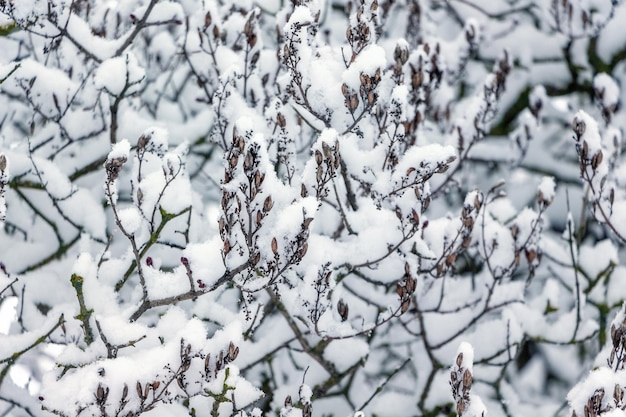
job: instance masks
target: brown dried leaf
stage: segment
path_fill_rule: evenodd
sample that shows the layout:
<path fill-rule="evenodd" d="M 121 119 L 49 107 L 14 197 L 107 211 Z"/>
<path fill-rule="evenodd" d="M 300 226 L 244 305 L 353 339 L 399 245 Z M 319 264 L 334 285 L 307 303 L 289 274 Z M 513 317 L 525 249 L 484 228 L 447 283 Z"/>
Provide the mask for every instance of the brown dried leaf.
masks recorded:
<path fill-rule="evenodd" d="M 264 201 L 263 207 L 263 211 L 266 213 L 267 213 L 273 208 L 273 204 L 274 204 L 271 196 L 268 196 Z"/>
<path fill-rule="evenodd" d="M 401 309 L 401 313 L 403 314 L 407 312 L 410 306 L 411 301 L 410 298 L 408 298 L 402 302 Z"/>
<path fill-rule="evenodd" d="M 138 381 L 137 380 L 136 386 L 136 390 L 138 395 L 140 399 L 145 399 L 145 397 L 143 395 L 143 389 L 141 383 Z"/>
<path fill-rule="evenodd" d="M 464 370 L 462 379 L 464 390 L 467 389 L 468 391 L 471 387 L 473 378 L 471 373 L 468 368 Z"/>

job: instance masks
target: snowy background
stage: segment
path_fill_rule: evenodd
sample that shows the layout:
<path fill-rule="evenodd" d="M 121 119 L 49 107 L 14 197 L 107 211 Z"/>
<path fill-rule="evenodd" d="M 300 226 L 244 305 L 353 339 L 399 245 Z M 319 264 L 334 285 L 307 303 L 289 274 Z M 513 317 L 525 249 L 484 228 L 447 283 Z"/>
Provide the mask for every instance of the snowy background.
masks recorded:
<path fill-rule="evenodd" d="M 626 167 L 622 143 L 625 123 L 622 83 L 626 78 L 626 5 L 617 0 L 220 0 L 0 0 L 0 415 L 5 416 L 347 416 L 624 416 L 626 381 L 626 284 Z"/>

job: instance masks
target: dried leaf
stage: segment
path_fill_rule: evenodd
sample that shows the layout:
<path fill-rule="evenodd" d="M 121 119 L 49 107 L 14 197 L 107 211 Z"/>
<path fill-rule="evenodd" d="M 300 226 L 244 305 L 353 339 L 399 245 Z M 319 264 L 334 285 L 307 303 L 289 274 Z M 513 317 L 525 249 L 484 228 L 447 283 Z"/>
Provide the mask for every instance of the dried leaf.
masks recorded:
<path fill-rule="evenodd" d="M 143 395 L 143 389 L 141 383 L 138 381 L 137 380 L 136 386 L 136 390 L 138 395 L 140 399 L 145 399 L 145 397 Z"/>
<path fill-rule="evenodd" d="M 411 301 L 410 298 L 408 298 L 402 302 L 401 309 L 401 313 L 403 314 L 407 312 L 410 306 Z"/>
<path fill-rule="evenodd" d="M 462 379 L 464 390 L 466 389 L 469 390 L 472 384 L 473 377 L 469 369 L 465 369 Z"/>

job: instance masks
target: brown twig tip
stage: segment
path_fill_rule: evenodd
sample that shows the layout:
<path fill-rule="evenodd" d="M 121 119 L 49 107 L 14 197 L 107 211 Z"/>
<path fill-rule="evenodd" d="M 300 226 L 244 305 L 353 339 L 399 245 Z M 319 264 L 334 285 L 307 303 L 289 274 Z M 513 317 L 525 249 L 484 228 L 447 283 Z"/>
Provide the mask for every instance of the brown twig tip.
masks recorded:
<path fill-rule="evenodd" d="M 480 397 L 470 394 L 473 381 L 473 361 L 474 353 L 473 348 L 468 342 L 462 342 L 458 348 L 458 352 L 450 372 L 450 384 L 455 404 L 458 417 L 483 417 L 486 413 L 486 409 Z"/>

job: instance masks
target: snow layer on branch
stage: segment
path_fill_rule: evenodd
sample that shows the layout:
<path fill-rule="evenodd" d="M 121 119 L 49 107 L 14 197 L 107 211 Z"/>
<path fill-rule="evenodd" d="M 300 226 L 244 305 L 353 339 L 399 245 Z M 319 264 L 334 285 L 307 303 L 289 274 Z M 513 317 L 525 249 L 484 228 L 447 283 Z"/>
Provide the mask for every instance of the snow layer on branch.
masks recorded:
<path fill-rule="evenodd" d="M 123 140 L 113 145 L 112 150 L 108 153 L 106 165 L 116 166 L 117 165 L 123 165 L 128 159 L 130 151 L 130 143 L 125 138 Z M 117 201 L 119 192 L 118 189 L 118 183 L 117 174 L 109 179 L 108 177 L 104 187 L 111 201 L 108 203 L 115 204 Z"/>
<path fill-rule="evenodd" d="M 108 155 L 107 160 L 111 160 L 119 158 L 128 159 L 131 147 L 129 142 L 127 139 L 123 139 L 123 140 L 113 145 L 112 149 Z"/>
<path fill-rule="evenodd" d="M 223 243 L 219 236 L 214 236 L 203 243 L 197 243 L 188 245 L 183 254 L 188 258 L 193 268 L 193 272 L 196 277 L 200 278 L 207 287 L 212 287 L 219 278 L 224 274 L 225 270 L 221 255 L 221 251 L 223 248 Z"/>
<path fill-rule="evenodd" d="M 65 17 L 68 21 L 66 29 L 69 34 L 79 43 L 84 50 L 102 60 L 112 57 L 122 44 L 122 39 L 111 40 L 98 36 L 94 36 L 92 29 L 88 23 L 75 13 L 72 13 L 71 18 Z"/>
<path fill-rule="evenodd" d="M 579 262 L 580 266 L 591 279 L 597 278 L 600 273 L 607 270 L 611 264 L 616 266 L 619 262 L 617 247 L 609 239 L 605 239 L 592 246 L 588 245 L 582 245 L 579 254 Z"/>
<path fill-rule="evenodd" d="M 23 350 L 36 343 L 41 336 L 42 333 L 48 331 L 58 321 L 58 316 L 53 315 L 42 322 L 40 322 L 38 327 L 18 335 L 13 334 L 9 335 L 0 334 L 0 360 L 11 358 L 15 352 Z"/>
<path fill-rule="evenodd" d="M 542 179 L 538 187 L 538 191 L 542 197 L 544 201 L 550 201 L 554 200 L 556 184 L 555 185 L 554 177 L 550 176 L 546 176 L 542 178 Z"/>
<path fill-rule="evenodd" d="M 545 316 L 541 311 L 522 304 L 516 304 L 511 307 L 520 321 L 520 325 L 528 335 L 545 339 L 553 343 L 570 343 L 573 338 L 577 340 L 582 340 L 592 335 L 597 331 L 599 326 L 595 320 L 588 319 L 582 315 L 579 319 L 575 305 L 569 311 L 565 311 L 553 320 L 547 321 Z M 582 306 L 580 311 L 584 312 Z M 581 320 L 578 325 L 577 320 Z M 580 300 L 583 303 L 584 298 Z"/>
<path fill-rule="evenodd" d="M 570 405 L 570 409 L 578 415 L 585 416 L 584 410 L 590 398 L 597 391 L 602 389 L 605 394 L 601 400 L 600 409 L 607 409 L 607 403 L 612 403 L 612 395 L 616 385 L 623 385 L 624 371 L 616 372 L 605 366 L 603 366 L 590 372 L 588 376 L 583 381 L 579 383 L 568 393 L 567 398 Z"/>
<path fill-rule="evenodd" d="M 616 109 L 620 96 L 620 89 L 618 85 L 612 77 L 605 73 L 598 73 L 593 80 L 593 87 L 596 92 L 596 94 L 602 103 L 603 107 Z"/>
<path fill-rule="evenodd" d="M 153 7 L 147 20 L 146 21 L 147 24 L 155 24 L 170 21 L 183 21 L 185 14 L 183 9 L 180 4 L 170 1 L 164 1 L 158 3 Z M 147 6 L 144 6 L 135 10 L 133 14 L 138 18 L 142 18 L 145 14 Z"/>
<path fill-rule="evenodd" d="M 130 234 L 134 234 L 141 228 L 142 222 L 141 214 L 136 207 L 129 207 L 119 211 L 118 214 L 121 224 L 126 233 Z"/>
<path fill-rule="evenodd" d="M 359 91 L 361 84 L 360 77 L 362 73 L 371 77 L 374 76 L 377 70 L 383 70 L 386 65 L 385 51 L 382 47 L 375 44 L 372 44 L 365 47 L 357 56 L 355 60 L 348 69 L 346 69 L 342 76 L 343 81 L 351 88 L 355 91 Z"/>
<path fill-rule="evenodd" d="M 59 117 L 64 108 L 71 102 L 73 93 L 79 88 L 79 85 L 68 77 L 66 73 L 56 68 L 49 68 L 34 60 L 29 58 L 21 61 L 19 67 L 12 76 L 2 83 L 2 89 L 7 90 L 10 94 L 23 95 L 26 88 L 29 97 L 36 103 L 39 112 L 52 119 Z"/>
<path fill-rule="evenodd" d="M 470 343 L 466 342 L 461 342 L 457 350 L 457 353 L 455 357 L 455 362 L 454 369 L 462 368 L 467 369 L 471 372 L 473 371 L 474 349 Z M 461 364 L 456 363 L 456 358 L 461 354 Z"/>
<path fill-rule="evenodd" d="M 369 345 L 365 340 L 358 338 L 352 338 L 348 339 L 341 339 L 332 341 L 326 348 L 324 351 L 324 358 L 335 365 L 337 371 L 342 372 L 346 371 L 351 366 L 363 359 L 369 352 Z"/>
<path fill-rule="evenodd" d="M 141 81 L 145 78 L 145 72 L 143 68 L 139 66 L 137 59 L 132 52 L 127 52 L 124 56 L 111 58 L 103 62 L 99 66 L 94 78 L 96 88 L 104 90 L 114 96 L 130 95 L 139 90 Z"/>
<path fill-rule="evenodd" d="M 412 168 L 418 171 L 436 171 L 438 167 L 445 166 L 453 161 L 456 157 L 456 150 L 450 145 L 443 146 L 439 144 L 430 144 L 417 147 L 411 147 L 404 155 L 398 164 L 392 177 L 392 181 L 398 181 L 402 177 L 407 176 L 407 172 Z"/>
<path fill-rule="evenodd" d="M 210 354 L 212 360 L 208 365 L 213 366 L 220 351 L 227 350 L 230 342 L 238 345 L 241 341 L 242 328 L 240 322 L 234 322 L 219 330 L 209 339 L 203 323 L 197 318 L 189 319 L 180 308 L 172 307 L 161 318 L 156 328 L 143 327 L 146 338 L 136 344 L 143 349 L 134 349 L 120 350 L 118 358 L 96 360 L 84 366 L 70 369 L 61 379 L 55 371 L 45 375 L 41 395 L 45 406 L 68 413 L 83 405 L 90 412 L 95 412 L 94 398 L 100 386 L 109 389 L 107 405 L 115 408 L 123 395 L 124 385 L 128 387 L 128 409 L 132 409 L 140 404 L 135 388 L 138 382 L 142 388 L 156 381 L 160 382 L 161 388 L 170 392 L 163 394 L 164 399 L 186 394 L 195 395 L 212 388 L 211 382 L 188 386 L 185 394 L 181 391 L 176 383 L 166 386 L 167 380 L 172 375 L 171 370 L 177 370 L 181 365 L 181 350 L 190 345 L 191 362 L 187 372 L 191 375 L 200 372 L 204 367 L 203 356 L 196 356 L 197 353 Z M 244 406 L 259 398 L 261 393 L 240 377 L 238 369 L 230 364 L 227 369 L 222 369 L 212 381 L 220 381 L 218 389 L 214 393 L 221 393 L 224 382 L 233 387 L 238 406 Z"/>
<path fill-rule="evenodd" d="M 575 124 L 577 120 L 584 123 L 584 127 L 580 136 L 581 146 L 586 142 L 588 149 L 588 157 L 590 158 L 602 149 L 602 142 L 599 130 L 598 125 L 595 119 L 583 110 L 579 110 L 574 117 Z"/>

